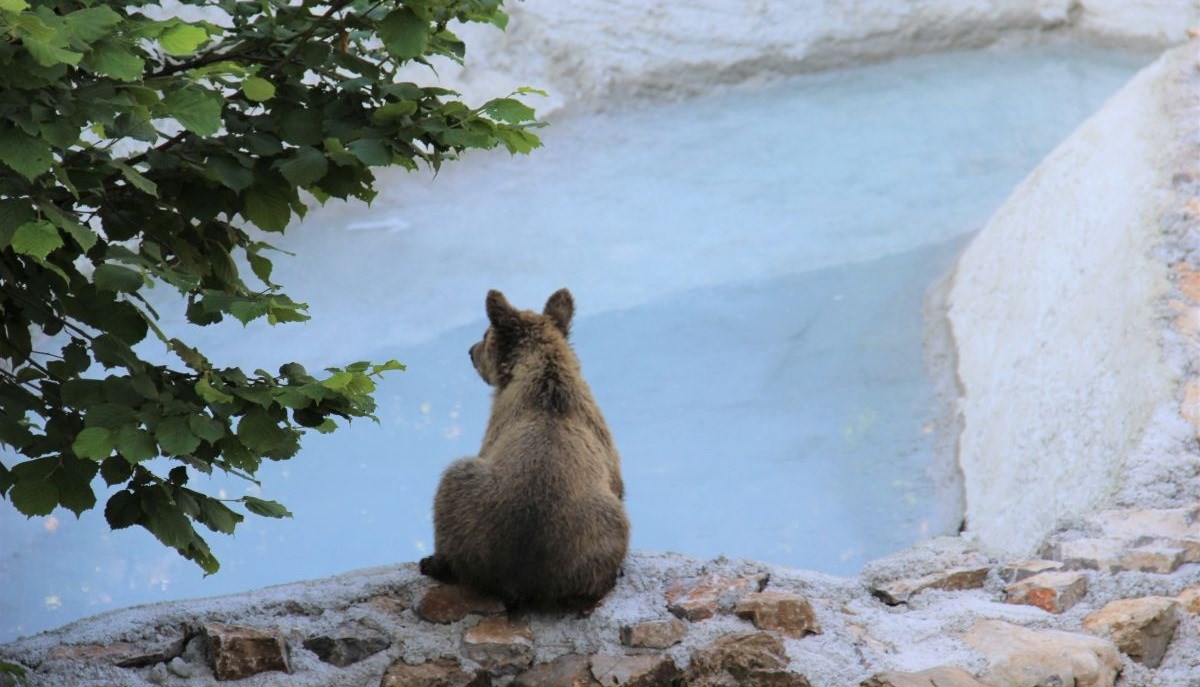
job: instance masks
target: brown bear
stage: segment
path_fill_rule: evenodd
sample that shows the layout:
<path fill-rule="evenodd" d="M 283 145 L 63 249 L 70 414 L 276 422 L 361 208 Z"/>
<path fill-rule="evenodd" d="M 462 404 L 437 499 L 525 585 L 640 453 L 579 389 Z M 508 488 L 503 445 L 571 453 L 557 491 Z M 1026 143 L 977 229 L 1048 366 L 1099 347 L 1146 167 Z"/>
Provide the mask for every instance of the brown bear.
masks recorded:
<path fill-rule="evenodd" d="M 458 582 L 501 599 L 509 606 L 587 608 L 599 601 L 614 585 L 627 552 L 630 527 L 622 502 L 624 492 L 618 453 L 601 412 L 581 374 L 579 361 L 567 340 L 575 305 L 569 290 L 561 289 L 549 298 L 542 313 L 516 310 L 498 290 L 487 293 L 486 310 L 490 325 L 482 340 L 468 349 L 472 363 L 484 381 L 495 388 L 489 421 L 478 456 L 457 460 L 444 471 L 434 502 L 435 553 L 419 562 L 421 572 L 443 582 Z"/>

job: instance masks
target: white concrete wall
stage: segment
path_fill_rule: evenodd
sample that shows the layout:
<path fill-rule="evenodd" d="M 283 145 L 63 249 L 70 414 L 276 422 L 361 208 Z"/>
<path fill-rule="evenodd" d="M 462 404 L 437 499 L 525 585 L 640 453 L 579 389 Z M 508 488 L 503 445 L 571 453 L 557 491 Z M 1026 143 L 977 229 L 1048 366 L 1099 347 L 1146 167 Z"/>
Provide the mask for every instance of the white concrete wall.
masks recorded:
<path fill-rule="evenodd" d="M 1164 47 L 1185 40 L 1188 26 L 1200 23 L 1200 4 L 1195 0 L 744 0 L 701 0 L 669 4 L 630 0 L 528 0 L 505 3 L 512 18 L 506 33 L 489 26 L 460 27 L 469 48 L 466 70 L 449 63 L 438 66 L 442 80 L 475 101 L 501 95 L 525 84 L 549 90 L 551 99 L 539 103 L 542 114 L 573 105 L 593 109 L 616 100 L 677 97 L 707 91 L 717 84 L 751 82 L 758 79 L 942 50 L 977 48 L 1004 41 L 1036 39 L 1048 35 L 1106 43 Z"/>
<path fill-rule="evenodd" d="M 1154 44 L 1177 43 L 1186 40 L 1186 28 L 1200 24 L 1200 0 L 1081 0 L 1077 23 L 1080 30 L 1097 38 L 1115 41 L 1119 43 L 1128 41 Z"/>
<path fill-rule="evenodd" d="M 958 349 L 958 372 L 964 394 L 960 462 L 964 472 L 968 530 L 987 546 L 1011 554 L 1029 554 L 1056 524 L 1101 505 L 1116 487 L 1124 459 L 1140 438 L 1156 405 L 1173 398 L 1177 388 L 1173 370 L 1163 361 L 1161 307 L 1169 283 L 1165 261 L 1153 253 L 1160 239 L 1159 221 L 1170 198 L 1170 176 L 1180 128 L 1171 116 L 1172 84 L 1191 68 L 1198 50 L 1194 44 L 1173 50 L 1136 77 L 1043 162 L 1015 191 L 961 257 L 950 298 L 950 319 Z"/>

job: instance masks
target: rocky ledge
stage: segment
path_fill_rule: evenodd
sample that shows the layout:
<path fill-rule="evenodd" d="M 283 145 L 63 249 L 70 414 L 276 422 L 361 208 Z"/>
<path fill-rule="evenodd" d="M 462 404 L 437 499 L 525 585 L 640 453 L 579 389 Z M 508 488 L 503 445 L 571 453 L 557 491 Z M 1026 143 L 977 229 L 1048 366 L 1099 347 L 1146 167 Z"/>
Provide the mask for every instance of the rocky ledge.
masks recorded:
<path fill-rule="evenodd" d="M 28 667 L 31 687 L 206 686 L 229 683 L 248 686 L 519 687 L 785 686 L 986 687 L 1183 685 L 1196 678 L 1200 650 L 1200 504 L 1180 508 L 1108 510 L 1045 542 L 1042 559 L 1015 561 L 991 559 L 960 538 L 940 538 L 871 564 L 860 578 L 849 579 L 743 561 L 702 561 L 673 554 L 631 555 L 617 588 L 590 615 L 508 613 L 498 601 L 422 578 L 412 564 L 361 571 L 329 579 L 285 585 L 236 596 L 144 606 L 110 613 L 0 647 L 0 657 Z"/>

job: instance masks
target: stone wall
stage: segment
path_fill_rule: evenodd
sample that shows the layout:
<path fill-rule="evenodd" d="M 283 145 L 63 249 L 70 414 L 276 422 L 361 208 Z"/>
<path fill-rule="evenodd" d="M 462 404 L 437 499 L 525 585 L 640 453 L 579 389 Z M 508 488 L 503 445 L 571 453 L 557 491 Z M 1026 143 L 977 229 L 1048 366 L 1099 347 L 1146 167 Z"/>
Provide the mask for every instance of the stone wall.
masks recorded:
<path fill-rule="evenodd" d="M 1184 163 L 1178 157 L 1188 131 L 1172 109 L 1174 101 L 1192 95 L 1171 86 L 1194 65 L 1195 49 L 1176 50 L 1142 72 L 1060 146 L 1018 188 L 973 241 L 958 263 L 950 296 L 950 320 L 958 350 L 958 376 L 963 390 L 959 460 L 963 471 L 968 529 L 986 544 L 1008 552 L 1029 553 L 1054 526 L 1103 505 L 1115 491 L 1126 456 L 1138 445 L 1156 407 L 1173 398 L 1181 369 L 1168 363 L 1164 351 L 1162 308 L 1171 286 L 1168 268 L 1159 248 L 1164 240 L 1159 219 L 1181 202 L 1170 181 Z"/>

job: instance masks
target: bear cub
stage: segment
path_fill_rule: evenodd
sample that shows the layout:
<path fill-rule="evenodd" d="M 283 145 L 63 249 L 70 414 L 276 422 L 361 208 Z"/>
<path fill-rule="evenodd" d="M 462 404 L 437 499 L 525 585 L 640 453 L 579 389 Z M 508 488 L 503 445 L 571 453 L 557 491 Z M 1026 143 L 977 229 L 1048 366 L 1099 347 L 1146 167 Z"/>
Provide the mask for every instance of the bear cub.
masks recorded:
<path fill-rule="evenodd" d="M 575 306 L 570 292 L 563 288 L 551 295 L 541 314 L 515 309 L 498 290 L 488 291 L 485 308 L 490 325 L 481 340 L 469 348 L 470 359 L 482 379 L 494 388 L 490 418 L 478 456 L 457 460 L 444 471 L 434 503 L 435 553 L 419 562 L 421 573 L 443 582 L 460 583 L 503 600 L 508 607 L 589 608 L 613 588 L 628 549 L 630 525 L 624 509 L 620 459 L 604 419 L 581 373 L 579 362 L 567 339 Z"/>

